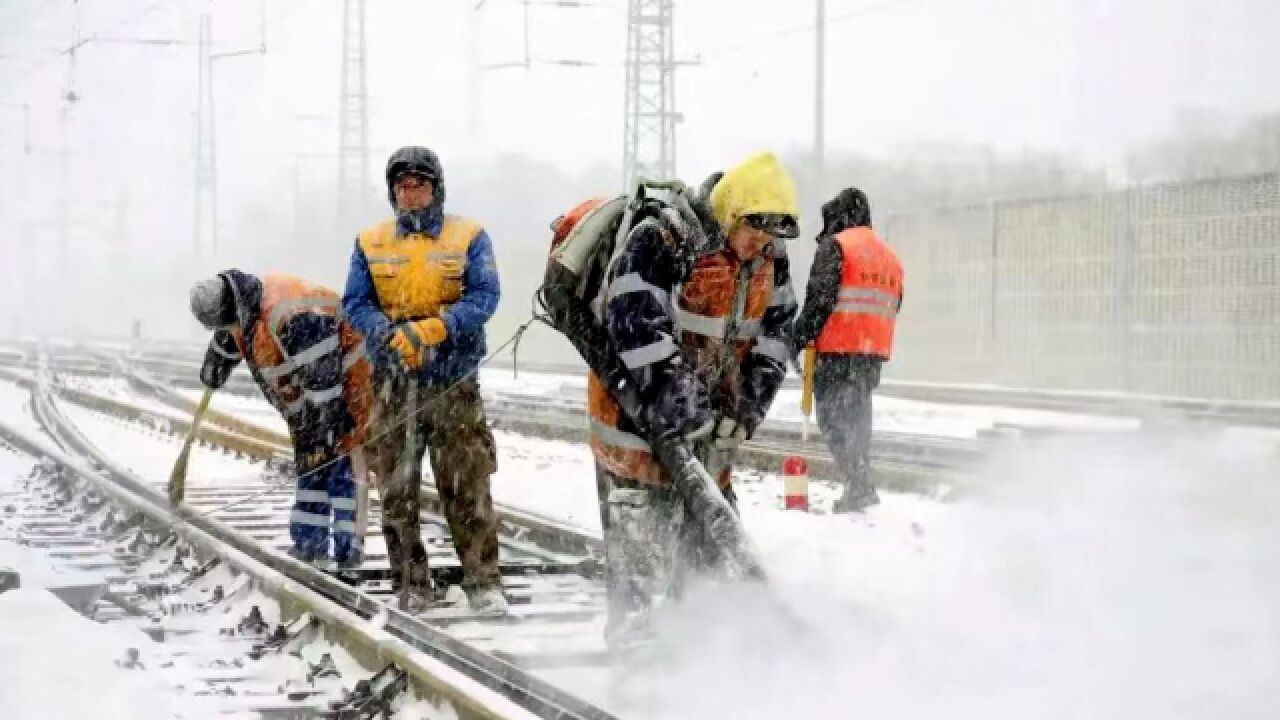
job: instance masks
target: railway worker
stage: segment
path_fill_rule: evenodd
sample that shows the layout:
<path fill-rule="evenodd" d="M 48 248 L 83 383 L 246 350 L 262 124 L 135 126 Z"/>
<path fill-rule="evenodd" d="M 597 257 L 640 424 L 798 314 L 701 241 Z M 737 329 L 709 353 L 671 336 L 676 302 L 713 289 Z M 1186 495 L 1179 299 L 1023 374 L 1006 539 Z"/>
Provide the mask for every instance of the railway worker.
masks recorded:
<path fill-rule="evenodd" d="M 882 364 L 890 359 L 897 315 L 902 305 L 904 272 L 896 253 L 872 230 L 869 203 L 863 191 L 850 186 L 822 206 L 823 228 L 819 235 L 807 287 L 805 305 L 794 327 L 793 352 L 812 344 L 816 350 L 814 389 L 819 424 L 838 468 L 843 472 L 844 491 L 833 507 L 836 512 L 860 512 L 880 502 L 870 478 L 870 448 L 872 432 L 872 392 L 879 384 Z"/>
<path fill-rule="evenodd" d="M 363 550 L 357 528 L 356 476 L 365 472 L 360 450 L 372 401 L 370 370 L 359 333 L 342 317 L 338 293 L 290 275 L 268 274 L 258 277 L 232 268 L 195 285 L 190 292 L 191 312 L 203 326 L 213 332 L 199 377 L 206 387 L 220 389 L 243 358 L 266 399 L 285 419 L 293 441 L 298 490 L 290 520 L 291 555 L 306 562 L 329 558 L 330 525 L 333 529 L 333 559 L 344 569 L 360 565 Z"/>
<path fill-rule="evenodd" d="M 762 421 L 784 377 L 788 353 L 786 341 L 796 309 L 784 239 L 798 235 L 798 211 L 793 180 L 774 155 L 759 152 L 723 174 L 711 175 L 694 198 L 705 234 L 718 239 L 692 258 L 661 222 L 640 222 L 630 233 L 608 275 L 603 298 L 603 325 L 649 410 L 694 441 L 698 456 L 733 505 L 730 461 L 739 443 L 751 437 Z M 692 526 L 675 519 L 684 515 L 669 477 L 603 383 L 592 374 L 588 387 L 588 408 L 607 555 L 607 642 L 618 651 L 645 642 L 648 610 L 657 598 L 678 596 L 688 571 L 707 567 L 714 551 Z"/>
<path fill-rule="evenodd" d="M 360 231 L 351 259 L 343 303 L 349 319 L 363 333 L 374 366 L 375 396 L 371 437 L 372 463 L 382 495 L 384 533 L 396 591 L 407 576 L 410 592 L 429 600 L 432 590 L 418 516 L 422 455 L 427 450 L 453 542 L 463 570 L 462 586 L 474 610 L 486 614 L 504 614 L 508 608 L 499 577 L 497 523 L 490 492 L 490 477 L 496 468 L 496 450 L 485 416 L 476 373 L 486 350 L 485 325 L 497 308 L 500 290 L 491 239 L 476 221 L 443 212 L 445 186 L 441 163 L 435 153 L 424 147 L 404 147 L 391 154 L 385 171 L 386 183 L 394 217 Z"/>

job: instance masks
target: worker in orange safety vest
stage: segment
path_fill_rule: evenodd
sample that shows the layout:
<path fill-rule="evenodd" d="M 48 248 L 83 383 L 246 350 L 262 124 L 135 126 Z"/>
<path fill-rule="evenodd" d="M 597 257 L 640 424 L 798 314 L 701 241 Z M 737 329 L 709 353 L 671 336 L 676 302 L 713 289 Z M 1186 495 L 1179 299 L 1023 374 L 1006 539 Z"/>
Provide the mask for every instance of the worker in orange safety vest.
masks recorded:
<path fill-rule="evenodd" d="M 860 512 L 880 502 L 870 475 L 870 447 L 872 431 L 872 391 L 879 385 L 882 364 L 890 359 L 897 318 L 903 299 L 903 268 L 895 252 L 873 231 L 868 199 L 860 189 L 848 187 L 822 207 L 823 229 L 819 235 L 806 292 L 805 305 L 795 323 L 792 349 L 795 354 L 812 343 L 817 355 L 814 380 L 819 425 L 843 478 L 844 492 L 834 505 L 835 512 Z"/>

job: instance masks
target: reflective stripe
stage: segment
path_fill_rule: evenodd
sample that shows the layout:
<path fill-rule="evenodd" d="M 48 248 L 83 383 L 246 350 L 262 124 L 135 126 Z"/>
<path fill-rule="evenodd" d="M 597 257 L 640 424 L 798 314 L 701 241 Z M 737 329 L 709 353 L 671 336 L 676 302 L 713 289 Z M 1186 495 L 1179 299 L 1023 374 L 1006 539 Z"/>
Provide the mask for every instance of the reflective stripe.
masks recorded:
<path fill-rule="evenodd" d="M 332 497 L 329 502 L 334 510 L 355 511 L 357 506 L 355 498 Z"/>
<path fill-rule="evenodd" d="M 296 493 L 296 501 L 302 502 L 328 503 L 330 498 L 326 490 L 300 489 Z"/>
<path fill-rule="evenodd" d="M 660 340 L 639 348 L 620 353 L 620 357 L 628 368 L 633 370 L 641 368 L 666 359 L 678 352 L 676 345 L 670 337 L 664 335 Z"/>
<path fill-rule="evenodd" d="M 352 534 L 356 533 L 356 526 L 354 521 L 346 520 L 339 520 L 334 523 L 335 529 L 337 532 L 342 533 Z"/>
<path fill-rule="evenodd" d="M 398 255 L 370 256 L 366 254 L 367 263 L 370 265 L 380 264 L 393 265 L 407 264 L 410 260 L 409 256 Z"/>
<path fill-rule="evenodd" d="M 840 302 L 835 305 L 834 312 L 873 315 L 886 318 L 896 318 L 898 312 L 896 308 L 888 307 L 880 303 L 860 302 L 848 301 L 850 302 Z"/>
<path fill-rule="evenodd" d="M 617 278 L 609 285 L 608 294 L 610 298 L 630 293 L 645 292 L 652 294 L 663 308 L 670 308 L 669 296 L 666 291 L 645 281 L 638 273 L 632 272 Z"/>
<path fill-rule="evenodd" d="M 366 357 L 366 351 L 362 342 L 344 354 L 342 364 L 342 369 L 344 372 L 348 370 Z"/>
<path fill-rule="evenodd" d="M 290 522 L 297 524 L 328 528 L 330 524 L 329 516 L 301 511 L 296 509 L 291 512 Z"/>
<path fill-rule="evenodd" d="M 677 306 L 676 311 L 676 324 L 683 331 L 719 339 L 723 339 L 725 332 L 726 322 L 724 318 L 715 318 L 690 312 Z"/>
<path fill-rule="evenodd" d="M 324 390 L 303 390 L 304 399 L 316 405 L 322 404 L 328 402 L 341 398 L 343 390 L 342 385 L 336 385 Z"/>
<path fill-rule="evenodd" d="M 211 346 L 217 354 L 224 358 L 231 360 L 238 360 L 242 357 L 238 350 L 233 353 L 225 351 L 225 350 L 215 342 L 210 344 Z"/>
<path fill-rule="evenodd" d="M 260 372 L 265 379 L 273 381 L 278 381 L 296 370 L 296 366 L 287 358 L 281 363 L 274 366 L 259 368 Z"/>
<path fill-rule="evenodd" d="M 337 335 L 333 335 L 312 345 L 306 349 L 290 357 L 295 366 L 301 366 L 309 364 L 328 354 L 333 352 L 339 348 L 339 339 Z"/>
<path fill-rule="evenodd" d="M 899 296 L 878 289 L 860 288 L 842 288 L 839 292 L 838 301 L 869 301 L 892 306 L 896 306 L 899 301 Z"/>
<path fill-rule="evenodd" d="M 770 358 L 784 364 L 788 361 L 790 353 L 788 345 L 784 342 L 776 338 L 770 337 L 762 337 L 757 339 L 756 343 L 752 350 L 753 353 Z"/>
<path fill-rule="evenodd" d="M 737 329 L 737 337 L 740 339 L 749 339 L 758 336 L 762 331 L 762 320 L 749 318 L 741 321 Z"/>
<path fill-rule="evenodd" d="M 781 286 L 774 288 L 769 305 L 769 307 L 788 307 L 796 304 L 796 299 L 794 289 L 792 284 L 789 282 Z"/>
<path fill-rule="evenodd" d="M 465 261 L 466 257 L 465 253 L 440 251 L 432 251 L 425 254 L 425 259 L 429 262 L 437 262 L 450 260 Z"/>
<path fill-rule="evenodd" d="M 727 318 L 717 318 L 701 315 L 677 308 L 676 313 L 676 323 L 678 328 L 683 331 L 701 335 L 723 341 L 727 330 Z M 743 319 L 738 325 L 736 339 L 749 339 L 758 336 L 762 331 L 762 320 L 755 318 Z"/>
<path fill-rule="evenodd" d="M 622 431 L 617 428 L 606 425 L 594 418 L 590 418 L 589 424 L 591 433 L 605 444 L 626 449 L 649 451 L 650 447 L 643 439 L 636 435 Z"/>

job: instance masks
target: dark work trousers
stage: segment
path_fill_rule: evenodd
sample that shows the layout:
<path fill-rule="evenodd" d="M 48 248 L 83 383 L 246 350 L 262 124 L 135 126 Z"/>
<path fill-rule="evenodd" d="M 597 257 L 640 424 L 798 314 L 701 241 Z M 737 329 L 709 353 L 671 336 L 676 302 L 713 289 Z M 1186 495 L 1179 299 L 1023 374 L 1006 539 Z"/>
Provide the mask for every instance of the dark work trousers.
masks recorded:
<path fill-rule="evenodd" d="M 817 357 L 814 385 L 818 422 L 836 464 L 844 489 L 834 508 L 836 512 L 858 512 L 878 503 L 879 499 L 871 479 L 870 451 L 872 434 L 873 412 L 872 392 L 879 386 L 882 360 L 874 356 L 819 353 Z"/>

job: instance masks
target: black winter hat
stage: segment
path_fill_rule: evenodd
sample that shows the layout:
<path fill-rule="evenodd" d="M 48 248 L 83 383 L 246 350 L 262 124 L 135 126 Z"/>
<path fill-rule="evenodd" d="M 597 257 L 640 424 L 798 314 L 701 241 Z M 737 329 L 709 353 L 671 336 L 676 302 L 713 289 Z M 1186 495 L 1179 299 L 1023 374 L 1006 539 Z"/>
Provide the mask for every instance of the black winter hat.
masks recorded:
<path fill-rule="evenodd" d="M 823 234 L 832 235 L 852 227 L 871 227 L 871 212 L 868 199 L 862 191 L 855 187 L 848 187 L 839 192 L 835 197 L 823 205 L 821 210 L 823 221 Z"/>
<path fill-rule="evenodd" d="M 386 181 L 389 200 L 394 209 L 395 205 L 394 184 L 404 174 L 417 174 L 427 177 L 433 184 L 434 205 L 442 205 L 445 197 L 445 187 L 442 165 L 437 155 L 429 148 L 418 146 L 406 146 L 395 151 L 389 158 L 386 169 Z"/>
<path fill-rule="evenodd" d="M 190 308 L 193 315 L 205 328 L 211 331 L 235 323 L 237 318 L 234 295 L 226 278 L 219 274 L 195 284 L 191 289 L 189 294 Z"/>

